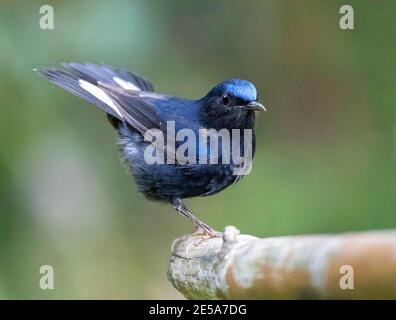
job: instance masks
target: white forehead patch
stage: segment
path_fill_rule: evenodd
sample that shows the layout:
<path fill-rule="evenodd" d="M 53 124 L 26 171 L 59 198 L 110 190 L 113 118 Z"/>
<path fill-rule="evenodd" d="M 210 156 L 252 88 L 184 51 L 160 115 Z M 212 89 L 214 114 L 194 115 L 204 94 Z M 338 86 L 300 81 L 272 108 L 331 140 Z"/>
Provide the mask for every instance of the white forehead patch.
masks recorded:
<path fill-rule="evenodd" d="M 113 77 L 113 79 L 118 85 L 127 90 L 129 90 L 142 91 L 137 86 L 130 82 L 117 77 Z"/>
<path fill-rule="evenodd" d="M 124 118 L 123 117 L 119 110 L 113 101 L 103 90 L 96 86 L 84 80 L 80 79 L 79 78 L 79 83 L 80 87 L 87 91 L 92 95 L 103 102 L 110 107 L 122 118 Z"/>

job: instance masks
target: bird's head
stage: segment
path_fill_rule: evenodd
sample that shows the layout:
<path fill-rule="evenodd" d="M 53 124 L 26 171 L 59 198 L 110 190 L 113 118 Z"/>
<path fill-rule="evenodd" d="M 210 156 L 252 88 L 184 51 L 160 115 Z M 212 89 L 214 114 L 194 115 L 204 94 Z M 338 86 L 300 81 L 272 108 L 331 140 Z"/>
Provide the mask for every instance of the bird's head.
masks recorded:
<path fill-rule="evenodd" d="M 236 124 L 237 126 L 242 125 L 245 120 L 250 120 L 250 118 L 254 118 L 254 111 L 266 111 L 266 108 L 261 103 L 257 101 L 257 92 L 255 86 L 250 81 L 238 79 L 233 79 L 224 81 L 215 86 L 202 100 L 205 105 L 205 115 L 216 122 L 230 121 L 230 125 L 233 119 L 241 123 Z"/>

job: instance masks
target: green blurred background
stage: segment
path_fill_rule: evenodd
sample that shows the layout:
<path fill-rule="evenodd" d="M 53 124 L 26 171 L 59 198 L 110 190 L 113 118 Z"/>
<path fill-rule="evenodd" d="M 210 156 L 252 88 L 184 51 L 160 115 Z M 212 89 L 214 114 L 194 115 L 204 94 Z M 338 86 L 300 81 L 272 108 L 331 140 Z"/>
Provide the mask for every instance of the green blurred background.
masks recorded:
<path fill-rule="evenodd" d="M 107 1 L 9 1 L 0 3 L 0 142 L 0 298 L 66 298 L 170 299 L 183 297 L 167 282 L 166 274 L 171 242 L 176 236 L 192 231 L 192 226 L 168 206 L 147 201 L 141 196 L 117 158 L 114 132 L 102 112 L 40 78 L 31 70 L 35 67 L 54 66 L 67 61 L 104 63 L 127 68 L 150 77 L 158 91 L 191 98 L 201 97 L 217 82 L 231 77 L 247 78 L 255 83 L 262 101 L 270 109 L 257 120 L 257 150 L 252 173 L 236 185 L 215 196 L 188 200 L 188 205 L 205 221 L 221 231 L 227 225 L 236 225 L 242 232 L 264 237 L 290 234 L 325 233 L 392 228 L 396 226 L 395 173 L 396 1 L 349 1 L 355 12 L 355 31 L 343 31 L 339 27 L 341 1 Z M 39 28 L 39 7 L 44 4 L 53 5 L 55 12 L 55 29 L 44 31 Z M 53 265 L 55 272 L 55 290 L 41 290 L 39 286 L 39 267 L 45 264 Z"/>

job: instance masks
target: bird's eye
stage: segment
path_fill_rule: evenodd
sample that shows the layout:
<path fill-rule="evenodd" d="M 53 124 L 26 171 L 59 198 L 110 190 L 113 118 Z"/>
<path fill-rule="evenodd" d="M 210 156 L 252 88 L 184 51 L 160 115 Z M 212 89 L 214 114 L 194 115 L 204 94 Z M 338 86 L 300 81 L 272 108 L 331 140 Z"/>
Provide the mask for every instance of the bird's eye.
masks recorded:
<path fill-rule="evenodd" d="M 231 101 L 231 100 L 228 94 L 224 94 L 222 97 L 222 102 L 224 105 L 228 105 Z"/>

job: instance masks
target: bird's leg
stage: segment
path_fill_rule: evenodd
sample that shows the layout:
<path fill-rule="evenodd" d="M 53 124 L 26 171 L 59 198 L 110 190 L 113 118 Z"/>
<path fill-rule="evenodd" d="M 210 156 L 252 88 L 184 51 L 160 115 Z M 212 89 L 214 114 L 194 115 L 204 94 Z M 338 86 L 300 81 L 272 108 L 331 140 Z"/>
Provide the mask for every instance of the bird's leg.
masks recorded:
<path fill-rule="evenodd" d="M 171 202 L 174 208 L 181 214 L 185 217 L 187 218 L 195 225 L 196 229 L 194 233 L 206 234 L 212 237 L 216 237 L 219 233 L 203 222 L 199 219 L 185 207 L 180 198 L 176 198 Z"/>

